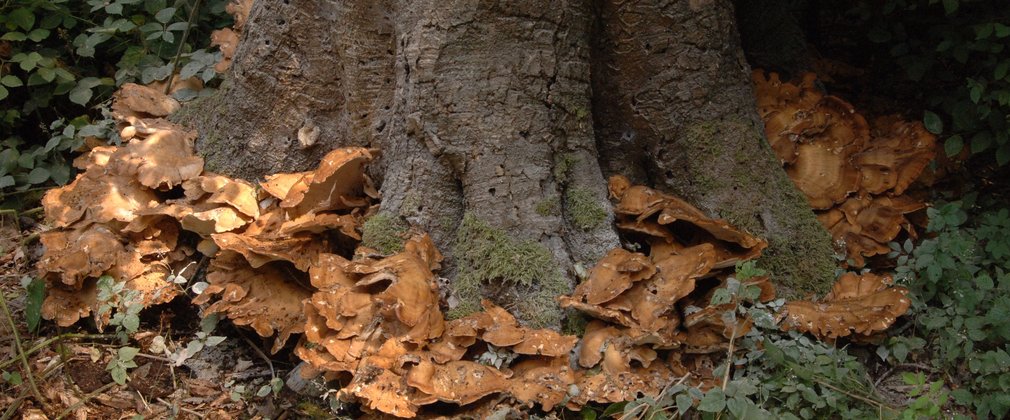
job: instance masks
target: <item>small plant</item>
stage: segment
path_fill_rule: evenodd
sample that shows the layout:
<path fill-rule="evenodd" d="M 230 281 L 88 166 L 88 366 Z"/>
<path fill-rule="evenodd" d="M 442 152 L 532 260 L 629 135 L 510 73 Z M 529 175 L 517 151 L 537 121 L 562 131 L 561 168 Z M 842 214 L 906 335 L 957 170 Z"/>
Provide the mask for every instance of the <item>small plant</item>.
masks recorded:
<path fill-rule="evenodd" d="M 721 385 L 706 390 L 677 383 L 668 388 L 656 398 L 644 397 L 632 402 L 610 405 L 603 414 L 625 418 L 656 419 L 697 416 L 704 419 L 728 418 L 733 419 L 807 419 L 836 418 L 851 419 L 875 417 L 886 408 L 891 416 L 896 415 L 888 407 L 874 400 L 861 363 L 842 349 L 837 349 L 794 332 L 784 333 L 778 329 L 773 315 L 784 303 L 783 298 L 764 303 L 757 301 L 761 293 L 754 280 L 768 274 L 751 262 L 736 265 L 736 275 L 728 278 L 724 286 L 713 293 L 711 305 L 732 305 L 722 316 L 727 325 L 741 325 L 745 319 L 752 319 L 755 327 L 744 336 L 731 341 L 725 364 L 716 369 L 714 373 L 723 379 Z"/>
<path fill-rule="evenodd" d="M 916 397 L 905 409 L 901 414 L 901 418 L 909 420 L 923 418 L 939 418 L 941 413 L 942 408 L 947 402 L 949 397 L 947 392 L 943 388 L 944 384 L 942 381 L 926 382 L 926 375 L 920 372 L 916 373 L 906 372 L 901 376 L 905 384 L 913 387 L 909 394 L 912 397 Z"/>
<path fill-rule="evenodd" d="M 981 211 L 973 217 L 968 211 L 974 207 L 977 196 L 970 194 L 959 201 L 942 204 L 928 210 L 930 221 L 927 231 L 933 236 L 916 246 L 892 244 L 893 255 L 898 255 L 897 279 L 911 289 L 916 337 L 896 337 L 889 339 L 887 352 L 900 361 L 904 352 L 923 351 L 918 357 L 925 359 L 949 379 L 950 397 L 953 402 L 975 412 L 978 417 L 1004 417 L 1010 410 L 1010 326 L 1006 321 L 1010 314 L 1010 209 Z M 919 402 L 915 410 L 927 408 Z"/>
<path fill-rule="evenodd" d="M 108 275 L 103 275 L 98 279 L 97 284 L 98 291 L 97 300 L 101 303 L 96 314 L 96 319 L 104 319 L 116 308 L 115 312 L 108 321 L 108 325 L 116 327 L 116 334 L 125 345 L 129 334 L 135 333 L 139 329 L 140 323 L 139 314 L 143 307 L 141 295 L 138 290 L 125 290 L 125 282 L 118 282 Z"/>
<path fill-rule="evenodd" d="M 134 359 L 139 352 L 138 348 L 124 346 L 117 349 L 115 357 L 111 359 L 106 368 L 109 372 L 116 383 L 123 386 L 129 378 L 127 373 L 127 369 L 135 368 L 137 365 Z"/>

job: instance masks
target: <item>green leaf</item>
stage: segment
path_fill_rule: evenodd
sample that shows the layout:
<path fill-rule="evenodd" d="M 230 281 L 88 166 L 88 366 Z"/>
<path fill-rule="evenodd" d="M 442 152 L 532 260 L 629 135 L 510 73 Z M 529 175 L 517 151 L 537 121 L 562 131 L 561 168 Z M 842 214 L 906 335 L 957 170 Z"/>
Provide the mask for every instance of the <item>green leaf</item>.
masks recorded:
<path fill-rule="evenodd" d="M 4 34 L 0 39 L 1 40 L 18 42 L 23 41 L 27 39 L 27 35 L 21 32 L 18 32 L 9 32 Z"/>
<path fill-rule="evenodd" d="M 70 166 L 66 164 L 57 164 L 50 168 L 51 175 L 51 179 L 58 185 L 65 185 L 69 181 L 70 175 Z"/>
<path fill-rule="evenodd" d="M 28 38 L 35 42 L 39 42 L 49 37 L 50 33 L 49 29 L 38 28 L 33 30 L 28 34 Z"/>
<path fill-rule="evenodd" d="M 117 365 L 112 367 L 109 371 L 113 379 L 117 384 L 121 385 L 125 385 L 128 378 L 128 376 L 124 368 Z"/>
<path fill-rule="evenodd" d="M 945 142 L 944 146 L 945 152 L 949 157 L 957 155 L 962 152 L 963 146 L 963 140 L 960 135 L 956 135 L 948 138 Z"/>
<path fill-rule="evenodd" d="M 28 182 L 31 184 L 40 184 L 46 182 L 50 177 L 50 172 L 48 169 L 41 167 L 35 167 L 28 175 Z"/>
<path fill-rule="evenodd" d="M 132 333 L 138 331 L 140 325 L 140 321 L 139 317 L 135 314 L 128 314 L 124 316 L 122 323 L 123 328 L 129 333 Z"/>
<path fill-rule="evenodd" d="M 264 397 L 270 394 L 271 392 L 271 387 L 268 383 L 268 385 L 264 385 L 260 387 L 257 391 L 255 395 L 258 397 Z"/>
<path fill-rule="evenodd" d="M 122 347 L 117 350 L 117 356 L 119 361 L 123 362 L 132 361 L 137 354 L 139 353 L 140 349 L 131 347 Z"/>
<path fill-rule="evenodd" d="M 2 379 L 11 385 L 18 386 L 22 384 L 22 378 L 19 372 L 9 372 L 3 371 Z"/>
<path fill-rule="evenodd" d="M 933 112 L 926 110 L 924 113 L 923 122 L 926 129 L 930 132 L 934 134 L 940 134 L 943 130 L 943 123 L 939 116 Z"/>
<path fill-rule="evenodd" d="M 162 24 L 166 24 L 170 22 L 173 18 L 176 12 L 176 8 L 172 7 L 162 9 L 155 14 L 155 19 Z"/>
<path fill-rule="evenodd" d="M 4 176 L 0 176 L 0 189 L 6 188 L 15 185 L 15 181 L 12 175 L 6 175 Z"/>
<path fill-rule="evenodd" d="M 31 10 L 24 8 L 18 8 L 8 14 L 7 19 L 9 23 L 12 23 L 20 27 L 26 31 L 30 30 L 34 26 L 35 20 L 34 14 Z"/>
<path fill-rule="evenodd" d="M 217 345 L 224 341 L 225 341 L 226 337 L 224 336 L 211 336 L 207 338 L 206 345 L 212 347 Z"/>
<path fill-rule="evenodd" d="M 69 95 L 69 99 L 73 102 L 80 105 L 86 105 L 91 98 L 93 93 L 90 88 L 82 88 L 79 86 L 70 91 Z"/>
<path fill-rule="evenodd" d="M 959 0 L 942 0 L 943 6 L 947 15 L 949 15 L 957 11 L 959 7 Z"/>
<path fill-rule="evenodd" d="M 9 92 L 5 87 L 1 86 L 0 87 L 0 100 L 4 99 L 9 96 Z"/>
<path fill-rule="evenodd" d="M 45 282 L 40 278 L 34 278 L 29 284 L 26 291 L 26 301 L 25 314 L 28 327 L 30 331 L 36 331 L 39 325 L 41 318 L 41 310 L 45 295 Z"/>
<path fill-rule="evenodd" d="M 972 139 L 971 144 L 971 153 L 976 154 L 986 150 L 991 146 L 992 142 L 992 137 L 989 131 L 981 131 L 975 135 Z"/>
<path fill-rule="evenodd" d="M 699 403 L 698 408 L 699 411 L 716 413 L 714 412 L 719 412 L 725 409 L 726 403 L 725 396 L 720 388 L 713 388 L 708 391 Z"/>
<path fill-rule="evenodd" d="M 607 417 L 612 417 L 619 413 L 623 413 L 624 409 L 628 402 L 620 402 L 612 404 L 606 408 L 602 414 L 602 417 L 606 418 Z"/>
<path fill-rule="evenodd" d="M 1010 143 L 1002 144 L 995 154 L 997 163 L 1001 166 L 1006 165 L 1010 160 Z"/>
<path fill-rule="evenodd" d="M 682 417 L 693 407 L 694 401 L 689 395 L 685 394 L 679 394 L 676 398 L 676 404 L 678 411 Z"/>
<path fill-rule="evenodd" d="M 18 87 L 23 86 L 23 82 L 17 76 L 11 75 L 4 75 L 0 80 L 0 84 L 9 87 Z"/>
<path fill-rule="evenodd" d="M 1010 26 L 1006 25 L 1002 23 L 994 23 L 994 31 L 997 38 L 1004 38 L 1010 36 Z"/>

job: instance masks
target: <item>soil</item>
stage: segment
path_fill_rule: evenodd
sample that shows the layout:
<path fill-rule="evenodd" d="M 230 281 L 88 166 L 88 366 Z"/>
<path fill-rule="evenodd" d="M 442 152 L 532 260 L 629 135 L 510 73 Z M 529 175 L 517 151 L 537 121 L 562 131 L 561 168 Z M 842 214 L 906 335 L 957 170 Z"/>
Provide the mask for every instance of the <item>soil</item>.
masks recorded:
<path fill-rule="evenodd" d="M 68 363 L 67 372 L 73 381 L 80 389 L 84 393 L 91 393 L 99 389 L 107 383 L 112 381 L 111 375 L 106 371 L 104 366 L 87 360 L 75 360 Z"/>

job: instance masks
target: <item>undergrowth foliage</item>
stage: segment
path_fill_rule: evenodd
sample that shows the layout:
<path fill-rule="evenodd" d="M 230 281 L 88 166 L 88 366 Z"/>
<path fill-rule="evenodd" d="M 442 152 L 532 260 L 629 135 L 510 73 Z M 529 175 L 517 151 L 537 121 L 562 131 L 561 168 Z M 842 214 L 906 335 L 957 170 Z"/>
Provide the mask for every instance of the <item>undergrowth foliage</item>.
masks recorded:
<path fill-rule="evenodd" d="M 959 155 L 965 147 L 973 154 L 990 154 L 1000 166 L 1010 162 L 1010 61 L 1007 51 L 1010 46 L 1010 28 L 1007 2 L 987 0 L 888 0 L 884 1 L 861 1 L 855 11 L 868 24 L 866 35 L 871 42 L 879 44 L 901 71 L 897 75 L 919 87 L 925 107 L 923 123 L 933 133 L 946 135 L 945 150 L 949 156 Z"/>
<path fill-rule="evenodd" d="M 716 377 L 725 379 L 706 391 L 680 383 L 673 384 L 657 397 L 643 397 L 635 401 L 611 405 L 601 414 L 630 418 L 657 420 L 697 416 L 703 419 L 805 419 L 838 418 L 851 419 L 874 418 L 886 409 L 890 418 L 897 413 L 875 399 L 863 364 L 843 348 L 836 348 L 793 331 L 786 333 L 778 329 L 774 315 L 785 302 L 784 298 L 765 303 L 759 302 L 760 289 L 749 282 L 752 278 L 768 274 L 755 267 L 753 261 L 737 265 L 736 275 L 728 279 L 726 288 L 720 289 L 713 295 L 711 304 L 733 304 L 733 308 L 722 315 L 730 326 L 749 317 L 756 326 L 728 351 L 726 363 L 714 371 Z M 584 409 L 583 418 L 597 418 L 597 413 Z"/>
<path fill-rule="evenodd" d="M 891 352 L 900 363 L 911 357 L 928 362 L 940 377 L 948 377 L 951 401 L 982 418 L 990 417 L 1003 418 L 1010 410 L 1010 343 L 1010 266 L 1010 210 L 1005 208 L 994 210 L 975 210 L 975 195 L 968 195 L 962 200 L 948 203 L 929 210 L 930 222 L 928 230 L 934 236 L 913 247 L 895 247 L 895 254 L 900 254 L 897 271 L 900 281 L 907 283 L 912 290 L 915 337 L 897 337 L 889 344 L 911 346 L 902 353 Z"/>
<path fill-rule="evenodd" d="M 207 83 L 215 77 L 213 66 L 220 54 L 206 49 L 211 30 L 229 25 L 232 19 L 224 10 L 227 0 L 204 0 L 193 22 L 188 22 L 193 1 L 141 0 L 7 0 L 0 7 L 0 160 L 0 190 L 26 190 L 34 186 L 67 183 L 73 176 L 68 154 L 79 147 L 88 136 L 117 141 L 118 137 L 98 107 L 106 101 L 117 86 L 127 82 L 149 83 L 167 79 L 176 66 L 184 79 L 195 75 Z M 180 92 L 176 95 L 183 100 L 194 96 L 195 92 Z M 191 23 L 193 27 L 185 43 L 181 37 Z"/>

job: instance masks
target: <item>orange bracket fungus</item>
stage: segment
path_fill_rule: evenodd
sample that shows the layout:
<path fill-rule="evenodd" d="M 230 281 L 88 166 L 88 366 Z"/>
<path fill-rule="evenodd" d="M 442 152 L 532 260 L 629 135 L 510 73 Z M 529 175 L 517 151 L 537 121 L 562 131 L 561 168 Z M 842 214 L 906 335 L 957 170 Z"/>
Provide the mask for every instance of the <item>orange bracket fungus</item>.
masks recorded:
<path fill-rule="evenodd" d="M 443 257 L 426 233 L 410 230 L 401 252 L 386 256 L 360 245 L 362 221 L 378 211 L 378 194 L 363 170 L 377 152 L 363 147 L 331 150 L 312 171 L 271 175 L 257 184 L 205 172 L 191 145 L 196 134 L 162 119 L 178 105 L 155 89 L 126 84 L 116 96 L 113 107 L 121 129 L 132 134 L 126 145 L 96 147 L 74 163 L 84 171 L 70 184 L 47 192 L 42 204 L 51 229 L 40 237 L 46 251 L 37 266 L 50 288 L 41 315 L 66 327 L 98 311 L 98 278 L 105 276 L 138 293 L 143 306 L 167 302 L 186 289 L 172 282 L 202 255 L 207 261 L 205 286 L 192 301 L 273 340 L 272 353 L 287 347 L 308 366 L 302 372 L 341 382 L 338 399 L 359 402 L 368 415 L 415 416 L 434 403 L 473 407 L 486 403 L 491 395 L 542 410 L 633 400 L 642 395 L 655 395 L 679 378 L 704 387 L 717 385 L 711 367 L 753 323 L 747 317 L 727 319 L 735 304 L 709 305 L 716 290 L 727 286 L 735 264 L 758 258 L 768 242 L 722 220 L 712 218 L 681 199 L 616 176 L 608 180 L 617 229 L 634 243 L 634 249 L 613 249 L 597 263 L 570 295 L 556 297 L 562 307 L 579 310 L 591 318 L 582 338 L 521 325 L 510 311 L 484 299 L 482 311 L 447 322 L 437 280 Z M 932 153 L 933 139 L 917 125 L 889 119 L 872 133 L 848 104 L 815 91 L 810 76 L 799 86 L 757 76 L 760 108 L 768 123 L 774 149 L 794 174 L 814 170 L 828 183 L 800 187 L 821 210 L 818 217 L 856 258 L 886 252 L 884 245 L 903 230 L 913 234 L 905 215 L 924 206 L 905 193 Z M 846 274 L 822 301 L 788 301 L 781 314 L 781 326 L 828 339 L 869 336 L 885 329 L 909 308 L 904 288 L 890 286 L 889 277 Z M 767 276 L 748 280 L 761 289 L 759 300 L 772 300 L 776 292 Z M 248 0 L 228 5 L 237 11 L 236 28 L 241 27 Z"/>
<path fill-rule="evenodd" d="M 936 139 L 921 123 L 904 121 L 896 116 L 881 117 L 872 126 L 847 102 L 835 96 L 826 95 L 815 86 L 816 76 L 811 73 L 804 75 L 799 83 L 782 82 L 777 74 L 754 70 L 753 77 L 759 113 L 764 121 L 766 135 L 770 144 L 799 190 L 804 193 L 820 219 L 856 266 L 864 266 L 864 258 L 887 252 L 887 243 L 895 239 L 903 227 L 913 236 L 910 224 L 904 215 L 925 207 L 925 203 L 909 196 L 906 192 L 936 154 Z"/>

